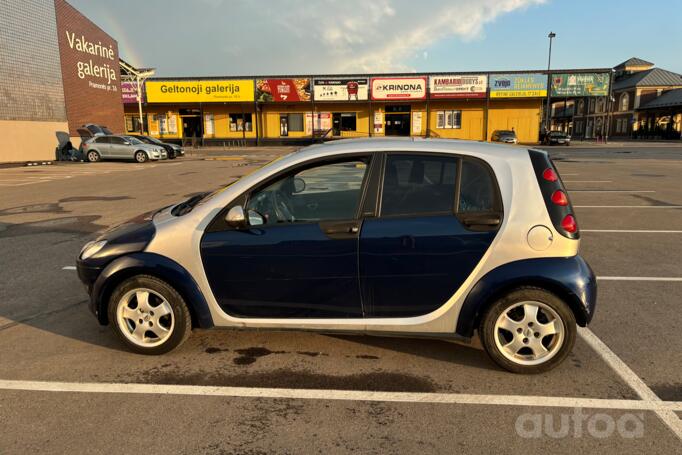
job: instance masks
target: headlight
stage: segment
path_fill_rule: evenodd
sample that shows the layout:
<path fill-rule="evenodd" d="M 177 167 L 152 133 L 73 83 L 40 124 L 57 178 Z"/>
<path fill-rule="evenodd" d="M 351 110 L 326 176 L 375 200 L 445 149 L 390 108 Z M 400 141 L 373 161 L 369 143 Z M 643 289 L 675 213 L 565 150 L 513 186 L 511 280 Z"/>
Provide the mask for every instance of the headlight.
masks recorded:
<path fill-rule="evenodd" d="M 98 252 L 108 243 L 105 239 L 100 241 L 92 241 L 87 243 L 82 249 L 80 254 L 81 260 L 85 260 L 92 256 Z"/>

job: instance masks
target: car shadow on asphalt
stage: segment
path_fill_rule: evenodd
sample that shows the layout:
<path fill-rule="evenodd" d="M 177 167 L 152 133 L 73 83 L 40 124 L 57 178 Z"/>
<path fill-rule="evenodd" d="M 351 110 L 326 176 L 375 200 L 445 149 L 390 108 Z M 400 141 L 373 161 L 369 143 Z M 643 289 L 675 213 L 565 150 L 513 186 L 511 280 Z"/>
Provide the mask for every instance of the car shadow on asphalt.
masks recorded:
<path fill-rule="evenodd" d="M 467 367 L 498 371 L 500 370 L 490 360 L 482 349 L 443 339 L 428 339 L 415 337 L 411 338 L 407 337 L 371 335 L 343 335 L 335 334 L 328 336 L 344 341 L 397 352 L 449 363 L 462 365 Z"/>

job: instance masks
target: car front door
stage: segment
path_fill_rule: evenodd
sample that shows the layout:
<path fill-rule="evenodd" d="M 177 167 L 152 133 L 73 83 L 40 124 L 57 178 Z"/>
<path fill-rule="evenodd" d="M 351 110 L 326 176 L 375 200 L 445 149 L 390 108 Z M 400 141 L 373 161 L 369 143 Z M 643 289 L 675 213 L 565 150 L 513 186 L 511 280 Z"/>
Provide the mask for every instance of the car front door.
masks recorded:
<path fill-rule="evenodd" d="M 111 136 L 111 146 L 110 144 L 111 151 L 110 153 L 112 158 L 120 159 L 127 158 L 133 158 L 132 148 L 128 145 L 126 139 L 116 136 Z"/>
<path fill-rule="evenodd" d="M 386 155 L 377 217 L 365 219 L 362 226 L 359 249 L 360 257 L 360 285 L 365 317 L 407 317 L 427 314 L 442 306 L 453 295 L 472 272 L 493 241 L 502 217 L 498 188 L 490 170 L 483 162 L 469 158 L 463 159 L 453 155 L 393 153 Z"/>
<path fill-rule="evenodd" d="M 250 223 L 242 228 L 231 228 L 223 222 L 224 212 L 210 224 L 201 241 L 201 254 L 205 272 L 214 295 L 221 308 L 231 316 L 257 318 L 359 318 L 363 316 L 358 279 L 358 237 L 362 225 L 358 214 L 371 157 L 363 155 L 330 162 L 321 162 L 296 168 L 267 182 L 244 195 L 238 203 L 243 205 Z"/>

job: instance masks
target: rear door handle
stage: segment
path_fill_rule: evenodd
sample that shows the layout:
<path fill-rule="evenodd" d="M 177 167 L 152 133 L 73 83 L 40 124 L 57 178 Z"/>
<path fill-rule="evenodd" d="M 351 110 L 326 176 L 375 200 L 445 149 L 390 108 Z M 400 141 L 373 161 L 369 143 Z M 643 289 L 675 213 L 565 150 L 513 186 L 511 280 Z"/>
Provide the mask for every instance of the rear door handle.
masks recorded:
<path fill-rule="evenodd" d="M 463 224 L 468 227 L 475 227 L 492 228 L 498 226 L 501 222 L 501 217 L 496 214 L 464 214 L 460 215 L 460 219 Z"/>

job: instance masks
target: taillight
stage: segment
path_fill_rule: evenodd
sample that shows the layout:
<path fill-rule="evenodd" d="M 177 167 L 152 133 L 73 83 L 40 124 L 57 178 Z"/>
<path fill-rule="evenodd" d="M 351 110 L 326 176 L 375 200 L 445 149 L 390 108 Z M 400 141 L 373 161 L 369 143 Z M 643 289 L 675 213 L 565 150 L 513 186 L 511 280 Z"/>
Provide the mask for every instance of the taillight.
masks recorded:
<path fill-rule="evenodd" d="M 563 219 L 561 223 L 562 228 L 567 232 L 572 234 L 576 232 L 577 232 L 578 228 L 576 221 L 573 215 L 569 214 L 563 218 Z"/>
<path fill-rule="evenodd" d="M 546 180 L 550 182 L 554 182 L 558 180 L 558 177 L 554 170 L 550 168 L 546 168 L 548 169 L 545 169 L 542 175 L 542 177 Z"/>
<path fill-rule="evenodd" d="M 568 199 L 565 193 L 561 190 L 557 190 L 552 193 L 551 199 L 554 204 L 561 206 L 567 206 L 569 203 Z"/>

